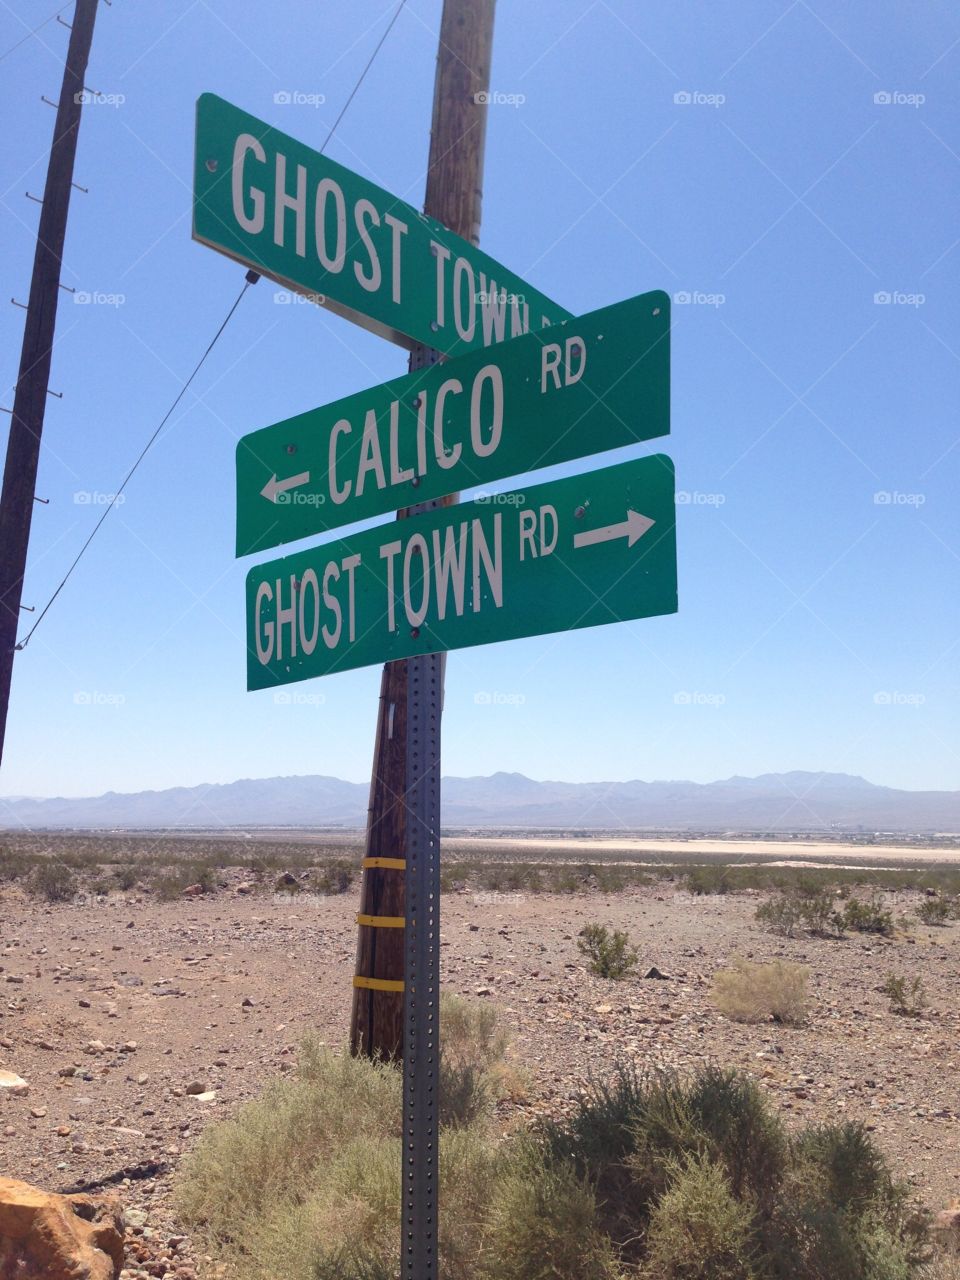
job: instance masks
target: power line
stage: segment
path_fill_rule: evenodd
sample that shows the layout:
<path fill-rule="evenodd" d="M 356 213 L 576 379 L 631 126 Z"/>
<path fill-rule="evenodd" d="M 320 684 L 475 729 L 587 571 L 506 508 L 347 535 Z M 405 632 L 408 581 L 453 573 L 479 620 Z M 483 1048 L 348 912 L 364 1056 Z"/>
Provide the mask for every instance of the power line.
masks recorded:
<path fill-rule="evenodd" d="M 24 639 L 17 644 L 17 650 L 22 650 L 26 647 L 34 632 L 70 577 L 112 508 L 116 505 L 126 486 L 192 383 L 216 344 L 239 305 L 248 288 L 259 279 L 255 272 L 250 271 L 240 292 L 210 343 L 168 410 L 149 439 L 117 490 L 113 495 L 66 573 Z"/>
<path fill-rule="evenodd" d="M 364 80 L 367 73 L 406 4 L 408 0 L 401 0 L 391 20 L 380 39 L 359 78 L 320 148 L 320 153 L 322 154 Z"/>
<path fill-rule="evenodd" d="M 259 274 L 252 270 L 247 272 L 244 285 L 217 331 L 183 386 L 100 516 L 66 573 L 22 640 L 15 645 L 17 651 L 25 649 L 40 623 L 69 579 L 140 464 L 168 421 L 214 348 L 250 286 L 259 280 Z M 377 44 L 319 150 L 323 153 L 344 116 L 405 5 L 408 0 L 400 0 L 397 9 Z M 59 14 L 53 14 L 41 26 L 56 18 Z"/>
<path fill-rule="evenodd" d="M 0 55 L 0 61 L 2 61 L 8 56 L 15 51 L 35 35 L 48 24 L 60 16 L 70 5 L 66 4 L 48 17 L 36 27 L 28 32 L 22 38 Z"/>

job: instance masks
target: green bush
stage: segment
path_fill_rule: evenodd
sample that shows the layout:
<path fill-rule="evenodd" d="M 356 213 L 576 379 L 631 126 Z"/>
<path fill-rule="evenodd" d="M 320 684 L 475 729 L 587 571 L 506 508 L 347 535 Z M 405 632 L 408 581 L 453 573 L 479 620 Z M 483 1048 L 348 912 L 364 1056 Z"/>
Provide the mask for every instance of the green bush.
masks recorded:
<path fill-rule="evenodd" d="M 28 878 L 36 865 L 36 859 L 18 851 L 2 848 L 0 852 L 0 881 L 9 883 Z"/>
<path fill-rule="evenodd" d="M 890 974 L 887 978 L 882 988 L 883 993 L 890 999 L 892 1011 L 905 1016 L 919 1016 L 927 1003 L 926 992 L 921 977 L 915 976 L 910 984 L 905 977 Z"/>
<path fill-rule="evenodd" d="M 484 1271 L 492 1280 L 615 1280 L 620 1274 L 611 1240 L 598 1225 L 595 1192 L 579 1178 L 571 1165 L 551 1161 L 538 1146 L 528 1141 L 518 1145 L 502 1170 L 491 1205 L 489 1224 L 489 1250 L 492 1263 Z"/>
<path fill-rule="evenodd" d="M 773 932 L 781 936 L 792 937 L 802 917 L 800 905 L 794 897 L 786 894 L 781 894 L 756 907 L 755 918 Z"/>
<path fill-rule="evenodd" d="M 353 883 L 354 875 L 354 869 L 353 865 L 343 860 L 335 860 L 314 874 L 313 884 L 317 892 L 330 895 L 338 895 L 347 892 Z"/>
<path fill-rule="evenodd" d="M 925 1228 L 864 1127 L 854 1123 L 803 1130 L 792 1139 L 757 1086 L 737 1072 L 708 1068 L 687 1079 L 664 1073 L 644 1077 L 621 1065 L 607 1082 L 591 1084 L 564 1119 L 544 1121 L 534 1132 L 500 1140 L 487 1119 L 441 1128 L 438 1153 L 441 1213 L 439 1274 L 446 1280 L 819 1280 L 919 1280 Z M 179 1213 L 203 1251 L 225 1262 L 232 1280 L 393 1280 L 397 1273 L 401 1204 L 400 1075 L 392 1066 L 332 1055 L 307 1042 L 295 1078 L 283 1077 L 224 1123 L 208 1126 L 183 1169 L 177 1195 Z M 459 1009 L 449 1017 L 456 1061 L 479 1070 L 494 1068 L 501 1039 L 486 1013 Z"/>
<path fill-rule="evenodd" d="M 115 868 L 113 875 L 115 887 L 123 891 L 127 891 L 136 887 L 139 877 L 139 870 L 133 863 L 125 866 Z"/>
<path fill-rule="evenodd" d="M 629 936 L 623 931 L 610 932 L 606 927 L 598 924 L 590 924 L 581 929 L 578 940 L 578 949 L 588 960 L 588 967 L 591 972 L 606 979 L 619 980 L 638 964 L 638 952 L 629 942 Z"/>
<path fill-rule="evenodd" d="M 957 918 L 956 904 L 950 900 L 940 896 L 924 898 L 917 911 L 917 915 L 920 921 L 928 925 L 944 926 L 952 920 Z"/>
<path fill-rule="evenodd" d="M 879 900 L 874 898 L 867 902 L 852 896 L 846 903 L 842 917 L 844 927 L 852 931 L 880 934 L 884 936 L 891 936 L 894 930 L 894 922 L 892 912 L 883 908 Z"/>
<path fill-rule="evenodd" d="M 692 868 L 686 875 L 686 887 L 691 894 L 699 895 L 727 894 L 733 887 L 731 873 L 728 867 L 718 864 Z"/>
<path fill-rule="evenodd" d="M 750 1205 L 734 1196 L 724 1170 L 705 1156 L 688 1156 L 684 1161 L 670 1160 L 669 1165 L 669 1187 L 652 1211 L 647 1236 L 647 1258 L 644 1274 L 652 1280 L 753 1280 L 757 1275 L 753 1265 L 753 1217 Z"/>
<path fill-rule="evenodd" d="M 44 898 L 49 903 L 67 902 L 73 900 L 78 888 L 77 879 L 69 868 L 57 860 L 49 859 L 41 862 L 36 866 L 30 881 L 30 888 L 33 893 Z"/>

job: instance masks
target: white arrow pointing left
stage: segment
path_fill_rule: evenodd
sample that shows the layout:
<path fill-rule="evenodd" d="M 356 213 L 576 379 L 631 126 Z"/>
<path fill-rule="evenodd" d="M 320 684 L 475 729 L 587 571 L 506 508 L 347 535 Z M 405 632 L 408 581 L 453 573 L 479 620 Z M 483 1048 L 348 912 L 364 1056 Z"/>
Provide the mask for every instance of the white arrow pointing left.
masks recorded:
<path fill-rule="evenodd" d="M 574 535 L 574 547 L 578 548 L 613 540 L 623 537 L 627 538 L 627 546 L 630 547 L 654 525 L 654 520 L 636 512 L 628 509 L 627 520 L 592 530 L 584 531 Z"/>
<path fill-rule="evenodd" d="M 276 503 L 279 495 L 309 482 L 311 474 L 307 471 L 279 481 L 275 473 L 261 491 L 261 495 L 269 501 Z"/>

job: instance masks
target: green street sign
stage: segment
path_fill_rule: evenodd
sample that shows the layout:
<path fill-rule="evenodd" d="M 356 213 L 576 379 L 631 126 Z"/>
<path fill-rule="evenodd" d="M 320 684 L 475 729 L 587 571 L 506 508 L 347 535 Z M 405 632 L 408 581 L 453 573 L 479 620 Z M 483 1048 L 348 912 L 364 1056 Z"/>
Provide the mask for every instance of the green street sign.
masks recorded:
<path fill-rule="evenodd" d="M 246 588 L 248 689 L 262 689 L 394 659 L 675 612 L 677 608 L 674 470 L 669 458 L 657 455 L 388 523 L 251 569 Z"/>
<path fill-rule="evenodd" d="M 570 314 L 464 239 L 371 182 L 213 94 L 203 94 L 197 102 L 193 238 L 262 273 L 380 335 L 408 347 L 420 342 L 449 354 L 489 345 L 567 318 Z"/>
<path fill-rule="evenodd" d="M 245 436 L 237 447 L 237 555 L 245 555 L 448 494 L 594 453 L 641 442 L 669 433 L 669 297 L 654 291 L 549 328 L 409 374 Z"/>

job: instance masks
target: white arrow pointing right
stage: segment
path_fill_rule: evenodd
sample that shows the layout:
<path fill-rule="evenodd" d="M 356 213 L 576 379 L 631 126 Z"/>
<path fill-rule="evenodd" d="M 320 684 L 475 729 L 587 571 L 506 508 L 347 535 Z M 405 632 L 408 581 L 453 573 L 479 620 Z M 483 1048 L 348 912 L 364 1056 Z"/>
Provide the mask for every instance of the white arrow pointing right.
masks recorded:
<path fill-rule="evenodd" d="M 628 509 L 627 520 L 592 530 L 584 531 L 574 535 L 574 547 L 578 548 L 626 537 L 629 548 L 655 524 L 654 520 L 632 510 Z"/>

